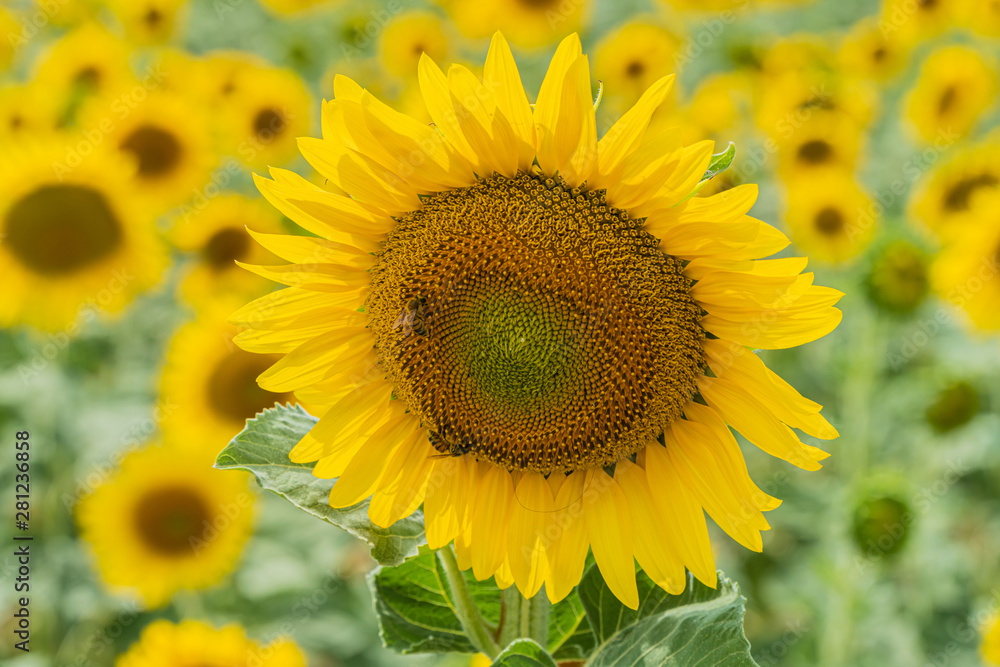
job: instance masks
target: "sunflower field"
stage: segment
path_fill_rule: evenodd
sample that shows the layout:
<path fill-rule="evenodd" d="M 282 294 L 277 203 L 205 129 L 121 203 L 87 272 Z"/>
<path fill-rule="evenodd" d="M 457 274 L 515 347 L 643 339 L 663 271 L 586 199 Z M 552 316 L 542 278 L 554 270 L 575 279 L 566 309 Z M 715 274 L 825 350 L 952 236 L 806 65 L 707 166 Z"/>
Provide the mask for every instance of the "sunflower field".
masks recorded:
<path fill-rule="evenodd" d="M 1 0 L 0 18 L 0 490 L 0 662 L 11 667 L 667 666 L 970 667 L 1000 664 L 1000 0 Z"/>

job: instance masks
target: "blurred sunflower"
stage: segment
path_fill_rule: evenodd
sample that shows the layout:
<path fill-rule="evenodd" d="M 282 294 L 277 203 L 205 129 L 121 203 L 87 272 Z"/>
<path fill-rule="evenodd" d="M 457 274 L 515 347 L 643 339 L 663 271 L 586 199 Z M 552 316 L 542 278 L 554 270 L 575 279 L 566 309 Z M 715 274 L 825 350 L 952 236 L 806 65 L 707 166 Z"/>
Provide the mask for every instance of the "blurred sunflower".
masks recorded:
<path fill-rule="evenodd" d="M 1000 666 L 1000 614 L 997 614 L 985 625 L 980 648 L 980 654 L 986 663 L 992 665 Z"/>
<path fill-rule="evenodd" d="M 35 136 L 42 136 L 57 129 L 59 115 L 52 96 L 40 86 L 32 84 L 20 84 L 0 87 L 0 138 L 7 140 L 22 140 Z"/>
<path fill-rule="evenodd" d="M 879 17 L 879 25 L 883 34 L 899 41 L 911 44 L 916 44 L 958 25 L 964 0 L 883 0 Z M 977 2 L 986 0 L 972 0 Z"/>
<path fill-rule="evenodd" d="M 231 90 L 224 100 L 219 119 L 219 128 L 225 139 L 224 148 L 253 168 L 263 168 L 270 164 L 284 164 L 297 156 L 296 138 L 308 134 L 311 127 L 311 98 L 305 83 L 292 71 L 286 69 L 249 67 L 234 71 Z"/>
<path fill-rule="evenodd" d="M 256 72 L 266 69 L 268 65 L 266 61 L 254 54 L 240 51 L 219 50 L 208 53 L 200 60 L 198 69 L 203 76 L 198 83 L 203 89 L 211 104 L 223 103 L 236 94 L 242 92 L 243 88 L 251 86 Z"/>
<path fill-rule="evenodd" d="M 786 424 L 821 438 L 837 437 L 819 409 L 778 378 L 745 345 L 774 350 L 797 345 L 829 333 L 840 321 L 838 291 L 813 285 L 802 258 L 753 262 L 788 245 L 780 231 L 745 214 L 756 200 L 756 186 L 736 187 L 712 198 L 690 197 L 711 159 L 712 142 L 681 146 L 674 133 L 648 134 L 648 119 L 667 96 L 672 78 L 664 77 L 598 142 L 588 61 L 575 34 L 565 39 L 555 53 L 532 109 L 505 39 L 495 33 L 481 81 L 461 65 L 444 72 L 427 56 L 419 64 L 419 84 L 437 129 L 395 112 L 345 76 L 335 80 L 335 99 L 325 107 L 324 139 L 301 139 L 302 153 L 321 173 L 352 196 L 333 195 L 282 169 L 257 184 L 285 215 L 324 238 L 260 239 L 291 265 L 247 267 L 291 286 L 242 307 L 231 319 L 249 328 L 234 340 L 244 349 L 286 355 L 258 378 L 265 390 L 294 391 L 300 399 L 324 407 L 319 422 L 291 451 L 292 461 L 316 461 L 315 475 L 336 478 L 329 502 L 343 508 L 371 495 L 369 518 L 386 527 L 423 505 L 428 543 L 434 549 L 454 541 L 460 567 L 531 597 L 544 585 L 551 601 L 563 599 L 579 581 L 589 547 L 610 589 L 630 608 L 638 606 L 634 558 L 658 584 L 675 594 L 685 587 L 685 566 L 709 586 L 717 582 L 702 508 L 741 544 L 760 551 L 765 512 L 780 504 L 753 485 L 727 421 L 760 448 L 812 471 L 828 454 L 801 441 Z"/>
<path fill-rule="evenodd" d="M 97 23 L 88 23 L 76 28 L 54 43 L 40 59 L 32 81 L 57 99 L 66 121 L 70 121 L 82 100 L 89 96 L 123 90 L 135 85 L 135 78 L 129 64 L 129 46 Z"/>
<path fill-rule="evenodd" d="M 910 242 L 903 240 L 897 240 L 884 247 L 875 259 L 867 277 L 868 295 L 875 304 L 887 311 L 898 314 L 905 314 L 914 311 L 923 301 L 929 291 L 928 259 L 927 254 Z"/>
<path fill-rule="evenodd" d="M 175 205 L 188 199 L 208 180 L 217 159 L 213 150 L 209 117 L 201 107 L 185 96 L 161 91 L 155 91 L 148 94 L 140 103 L 133 105 L 125 115 L 115 114 L 116 103 L 105 98 L 96 99 L 86 105 L 80 113 L 80 128 L 95 130 L 106 126 L 109 121 L 114 125 L 107 137 L 109 143 L 135 164 L 133 189 L 151 201 L 167 206 Z M 184 123 L 176 122 L 183 117 Z"/>
<path fill-rule="evenodd" d="M 973 31 L 980 34 L 993 37 L 1000 36 L 1000 0 L 965 0 L 964 7 L 964 19 L 963 23 Z"/>
<path fill-rule="evenodd" d="M 298 647 L 289 640 L 277 639 L 263 645 L 248 639 L 243 628 L 233 625 L 217 628 L 195 620 L 183 620 L 176 624 L 161 619 L 151 622 L 143 631 L 138 640 L 116 660 L 115 667 L 211 667 L 217 666 L 236 667 L 306 667 L 306 659 Z"/>
<path fill-rule="evenodd" d="M 607 85 L 608 103 L 619 97 L 624 101 L 623 110 L 635 102 L 656 81 L 672 73 L 675 69 L 680 40 L 667 30 L 650 22 L 650 19 L 638 19 L 627 23 L 606 34 L 596 48 L 594 60 L 594 77 Z"/>
<path fill-rule="evenodd" d="M 820 110 L 811 114 L 800 124 L 790 125 L 785 134 L 776 141 L 780 163 L 780 171 L 791 176 L 801 176 L 817 169 L 837 168 L 849 171 L 853 169 L 856 163 L 862 139 L 862 133 L 852 119 L 841 113 Z"/>
<path fill-rule="evenodd" d="M 117 16 L 123 25 L 128 38 L 135 42 L 143 44 L 158 44 L 168 41 L 175 33 L 178 24 L 184 21 L 183 13 L 189 0 L 105 0 L 106 4 Z"/>
<path fill-rule="evenodd" d="M 911 198 L 910 211 L 913 217 L 921 221 L 936 233 L 944 237 L 949 237 L 962 232 L 963 227 L 955 222 L 977 223 L 966 214 L 977 196 L 1000 188 L 1000 157 L 995 148 L 996 134 L 977 145 L 967 148 L 957 148 L 938 166 L 920 181 Z"/>
<path fill-rule="evenodd" d="M 235 298 L 241 301 L 259 296 L 271 290 L 273 283 L 237 267 L 236 261 L 252 263 L 268 263 L 277 258 L 253 242 L 247 230 L 258 233 L 275 234 L 283 232 L 280 217 L 273 208 L 256 199 L 249 199 L 241 195 L 221 195 L 209 200 L 201 209 L 188 211 L 176 221 L 170 236 L 176 248 L 193 255 L 192 265 L 183 281 L 182 290 L 188 302 L 202 305 L 208 296 L 226 298 Z"/>
<path fill-rule="evenodd" d="M 232 570 L 251 532 L 255 495 L 250 491 L 245 474 L 219 475 L 201 453 L 184 448 L 173 448 L 153 445 L 131 452 L 123 459 L 119 470 L 78 503 L 76 512 L 82 538 L 89 543 L 95 554 L 97 567 L 103 579 L 111 588 L 134 590 L 149 608 L 163 606 L 177 590 L 206 588 L 216 583 Z"/>
<path fill-rule="evenodd" d="M 752 95 L 749 78 L 742 72 L 728 72 L 711 75 L 702 79 L 698 88 L 691 97 L 685 111 L 686 124 L 697 129 L 698 136 L 695 140 L 727 136 L 736 137 L 747 136 L 751 129 L 745 122 L 751 105 Z"/>
<path fill-rule="evenodd" d="M 847 117 L 858 129 L 867 127 L 874 113 L 877 103 L 872 87 L 860 81 L 825 73 L 819 74 L 790 71 L 760 77 L 756 86 L 758 105 L 755 111 L 755 119 L 759 128 L 771 137 L 786 136 L 796 128 L 814 118 L 832 118 L 837 115 Z"/>
<path fill-rule="evenodd" d="M 476 39 L 487 37 L 499 28 L 515 45 L 529 48 L 547 45 L 579 29 L 588 19 L 592 10 L 593 0 L 574 0 L 570 3 L 563 0 L 482 0 L 478 3 L 465 0 L 436 0 L 448 13 L 460 31 L 467 37 Z"/>
<path fill-rule="evenodd" d="M 911 122 L 919 137 L 928 143 L 940 139 L 953 142 L 955 137 L 965 136 L 972 130 L 976 122 L 993 103 L 997 96 L 998 86 L 995 68 L 992 62 L 987 62 L 982 54 L 976 50 L 965 46 L 948 46 L 933 52 L 924 62 L 919 78 L 906 99 L 906 117 Z"/>
<path fill-rule="evenodd" d="M 977 198 L 974 207 L 962 214 L 963 220 L 955 220 L 964 232 L 956 235 L 935 258 L 932 267 L 932 283 L 938 293 L 950 302 L 964 309 L 975 327 L 981 330 L 992 331 L 1000 330 L 1000 245 L 1000 191 L 994 190 Z"/>
<path fill-rule="evenodd" d="M 256 355 L 237 348 L 232 341 L 237 329 L 225 323 L 226 312 L 231 301 L 224 301 L 212 293 L 204 293 L 198 306 L 199 318 L 181 328 L 175 335 L 169 346 L 161 379 L 161 401 L 171 409 L 165 413 L 162 425 L 165 441 L 172 446 L 185 444 L 200 451 L 209 463 L 214 459 L 214 454 L 231 440 L 233 436 L 244 428 L 247 419 L 278 402 L 295 401 L 291 393 L 266 391 L 257 385 L 256 378 L 279 359 L 279 355 Z"/>
<path fill-rule="evenodd" d="M 289 16 L 317 9 L 324 9 L 343 4 L 343 0 L 260 0 L 261 4 L 273 12 L 282 15 Z"/>
<path fill-rule="evenodd" d="M 83 312 L 118 312 L 138 293 L 153 285 L 159 278 L 167 261 L 156 237 L 152 210 L 131 191 L 129 166 L 100 146 L 86 145 L 92 153 L 81 161 L 68 137 L 50 135 L 43 140 L 6 143 L 0 176 L 5 186 L 0 194 L 0 272 L 4 277 L 5 294 L 0 305 L 0 324 L 26 324 L 51 331 L 72 325 Z"/>
<path fill-rule="evenodd" d="M 0 41 L 0 71 L 6 71 L 13 61 L 18 50 L 17 45 L 18 41 L 16 37 L 20 37 L 22 32 L 22 27 L 18 22 L 13 14 L 3 7 L 0 7 L 0 33 L 6 37 Z"/>
<path fill-rule="evenodd" d="M 873 236 L 877 222 L 872 200 L 862 190 L 850 173 L 842 169 L 831 168 L 815 171 L 805 176 L 786 179 L 788 198 L 787 223 L 794 244 L 804 252 L 825 262 L 840 263 L 856 256 L 865 249 Z"/>
<path fill-rule="evenodd" d="M 419 11 L 410 11 L 397 16 L 387 25 L 380 38 L 379 45 L 379 56 L 382 64 L 386 70 L 395 76 L 405 78 L 413 77 L 420 57 L 424 53 L 436 60 L 446 59 L 450 52 L 450 41 L 446 32 L 444 22 L 437 16 L 429 12 Z"/>
<path fill-rule="evenodd" d="M 885 34 L 877 21 L 872 18 L 857 23 L 844 38 L 839 51 L 839 60 L 842 70 L 864 78 L 884 81 L 898 74 L 905 66 L 911 49 L 910 45 L 900 42 L 898 38 Z"/>

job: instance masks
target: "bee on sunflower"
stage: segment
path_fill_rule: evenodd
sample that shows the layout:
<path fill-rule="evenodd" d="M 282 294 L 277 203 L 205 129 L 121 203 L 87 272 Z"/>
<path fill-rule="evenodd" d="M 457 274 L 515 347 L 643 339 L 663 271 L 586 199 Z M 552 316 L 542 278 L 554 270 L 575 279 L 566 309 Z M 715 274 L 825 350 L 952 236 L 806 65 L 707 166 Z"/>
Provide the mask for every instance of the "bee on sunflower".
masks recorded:
<path fill-rule="evenodd" d="M 314 475 L 335 478 L 330 505 L 344 508 L 370 497 L 369 518 L 386 527 L 422 507 L 428 545 L 435 550 L 453 544 L 458 567 L 532 597 L 542 589 L 553 603 L 566 597 L 580 581 L 589 550 L 610 589 L 627 607 L 638 607 L 635 560 L 662 589 L 678 594 L 686 585 L 685 567 L 710 587 L 717 582 L 703 511 L 740 543 L 759 552 L 766 512 L 781 504 L 752 483 L 730 425 L 758 447 L 805 470 L 817 470 L 828 453 L 801 440 L 793 428 L 824 440 L 838 436 L 815 403 L 799 395 L 748 348 L 783 349 L 815 340 L 838 326 L 840 292 L 814 284 L 804 258 L 764 259 L 789 245 L 783 233 L 747 214 L 757 198 L 756 185 L 739 185 L 711 197 L 695 196 L 712 158 L 712 141 L 683 146 L 673 132 L 646 132 L 653 113 L 668 96 L 673 77 L 660 77 L 601 139 L 597 135 L 589 62 L 575 33 L 560 43 L 532 106 L 504 36 L 494 34 L 481 80 L 461 65 L 444 72 L 426 55 L 418 65 L 419 84 L 433 124 L 421 123 L 389 108 L 353 81 L 340 75 L 324 111 L 323 139 L 300 139 L 303 156 L 328 180 L 325 189 L 280 168 L 256 182 L 269 202 L 317 237 L 259 237 L 261 244 L 291 264 L 246 268 L 289 286 L 240 309 L 231 320 L 246 329 L 233 340 L 248 351 L 284 355 L 257 379 L 268 392 L 292 392 L 319 411 L 319 421 L 289 454 L 293 462 L 315 462 Z"/>

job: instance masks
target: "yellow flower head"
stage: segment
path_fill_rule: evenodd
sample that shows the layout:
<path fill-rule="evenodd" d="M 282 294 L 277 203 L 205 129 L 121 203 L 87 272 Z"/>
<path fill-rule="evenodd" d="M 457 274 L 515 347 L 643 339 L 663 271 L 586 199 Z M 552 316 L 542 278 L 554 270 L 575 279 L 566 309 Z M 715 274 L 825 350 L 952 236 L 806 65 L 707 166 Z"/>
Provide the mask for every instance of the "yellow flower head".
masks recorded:
<path fill-rule="evenodd" d="M 395 17 L 386 27 L 380 36 L 379 47 L 379 54 L 382 64 L 387 71 L 398 77 L 409 78 L 414 76 L 420 57 L 424 53 L 436 60 L 442 60 L 448 57 L 450 51 L 449 40 L 443 21 L 432 13 L 420 11 L 411 11 Z"/>
<path fill-rule="evenodd" d="M 123 654 L 116 659 L 115 667 L 201 667 L 211 665 L 224 665 L 228 667 L 306 667 L 306 659 L 298 647 L 288 640 L 280 639 L 264 644 L 248 639 L 243 629 L 235 625 L 216 628 L 200 621 L 184 620 L 176 624 L 163 620 L 156 620 L 146 627 L 137 641 Z"/>
<path fill-rule="evenodd" d="M 855 25 L 843 40 L 839 54 L 840 65 L 843 71 L 866 78 L 884 81 L 899 73 L 906 64 L 911 48 L 909 44 L 900 41 L 898 36 L 886 35 L 876 20 L 862 20 Z"/>
<path fill-rule="evenodd" d="M 884 0 L 878 20 L 880 31 L 886 36 L 897 41 L 913 44 L 926 40 L 960 24 L 965 0 Z M 989 0 L 971 0 L 975 2 L 986 2 Z"/>
<path fill-rule="evenodd" d="M 88 542 L 96 555 L 97 567 L 105 583 L 113 589 L 133 591 L 151 608 L 164 605 L 177 590 L 198 589 L 213 585 L 232 570 L 251 531 L 254 497 L 243 474 L 218 474 L 203 454 L 189 449 L 153 445 L 127 454 L 117 472 L 80 501 L 77 507 L 77 520 L 84 540 Z"/>
<path fill-rule="evenodd" d="M 849 171 L 838 168 L 816 169 L 800 177 L 791 177 L 786 180 L 788 195 L 787 223 L 794 243 L 805 252 L 825 262 L 840 263 L 855 257 L 866 248 L 874 233 L 880 212 L 874 201 L 863 192 Z"/>
<path fill-rule="evenodd" d="M 171 206 L 190 199 L 208 180 L 217 159 L 213 150 L 209 119 L 204 110 L 191 99 L 175 93 L 160 91 L 145 92 L 137 95 L 135 90 L 115 91 L 84 106 L 79 118 L 78 129 L 84 136 L 101 136 L 126 159 L 134 164 L 133 189 L 161 207 Z"/>
<path fill-rule="evenodd" d="M 963 46 L 950 46 L 938 50 L 931 54 L 923 64 L 920 76 L 906 100 L 906 115 L 920 138 L 927 142 L 938 140 L 951 141 L 970 133 L 978 120 L 996 99 L 998 88 L 995 64 L 987 60 L 976 50 Z"/>
<path fill-rule="evenodd" d="M 30 137 L 51 134 L 58 127 L 60 110 L 56 107 L 52 96 L 42 86 L 34 84 L 0 86 L 0 139 L 7 141 L 24 140 Z"/>
<path fill-rule="evenodd" d="M 975 219 L 966 215 L 978 196 L 1000 189 L 1000 156 L 995 149 L 997 133 L 980 143 L 970 148 L 957 148 L 938 166 L 920 181 L 911 199 L 910 211 L 911 215 L 939 235 L 946 238 L 962 233 L 962 223 L 978 224 Z"/>
<path fill-rule="evenodd" d="M 580 28 L 589 18 L 593 0 L 574 0 L 570 3 L 563 0 L 482 0 L 478 2 L 469 2 L 465 0 L 437 0 L 445 9 L 463 34 L 471 38 L 485 38 L 498 28 L 516 45 L 526 47 L 538 47 L 549 44 Z"/>
<path fill-rule="evenodd" d="M 31 142 L 22 141 L 5 144 L 6 155 L 0 174 L 4 184 L 0 197 L 0 272 L 4 277 L 5 294 L 0 303 L 0 324 L 26 324 L 48 330 L 72 329 L 101 313 L 119 312 L 135 295 L 157 282 L 165 266 L 165 256 L 154 230 L 155 211 L 133 194 L 130 166 L 104 147 L 77 137 L 50 134 Z"/>
<path fill-rule="evenodd" d="M 233 297 L 224 300 L 214 293 L 203 293 L 198 304 L 199 316 L 197 320 L 180 328 L 169 347 L 161 380 L 161 399 L 165 407 L 162 425 L 166 442 L 173 446 L 189 446 L 201 452 L 210 464 L 213 454 L 226 445 L 234 435 L 243 429 L 247 420 L 266 408 L 294 400 L 290 393 L 266 391 L 258 386 L 255 379 L 280 357 L 252 354 L 235 346 L 232 341 L 237 329 L 225 323 L 227 304 L 233 304 Z"/>
<path fill-rule="evenodd" d="M 973 206 L 954 222 L 960 230 L 936 257 L 932 266 L 932 283 L 936 291 L 946 300 L 963 308 L 976 329 L 987 331 L 1000 331 L 1000 191 L 995 189 L 976 198 Z"/>
<path fill-rule="evenodd" d="M 681 146 L 674 132 L 646 132 L 650 117 L 668 95 L 672 77 L 661 77 L 603 137 L 598 139 L 588 59 L 575 33 L 559 44 L 532 108 L 505 38 L 495 33 L 481 80 L 462 65 L 443 71 L 427 56 L 420 59 L 419 81 L 433 127 L 390 109 L 350 79 L 339 77 L 324 111 L 324 138 L 300 140 L 301 151 L 325 178 L 351 196 L 332 193 L 281 169 L 257 183 L 283 213 L 322 238 L 302 238 L 295 247 L 262 242 L 290 265 L 248 268 L 290 286 L 241 308 L 232 319 L 249 328 L 234 340 L 246 349 L 285 355 L 258 379 L 270 391 L 291 391 L 321 409 L 319 423 L 291 452 L 292 461 L 316 461 L 315 475 L 336 478 L 329 502 L 343 508 L 371 495 L 369 518 L 386 527 L 423 505 L 427 540 L 432 549 L 454 542 L 460 567 L 531 597 L 543 587 L 554 602 L 566 596 L 580 580 L 589 548 L 614 594 L 636 608 L 635 558 L 656 582 L 674 594 L 685 587 L 685 566 L 709 586 L 717 583 L 703 509 L 740 543 L 760 551 L 765 512 L 780 504 L 753 485 L 727 421 L 760 447 L 805 469 L 816 470 L 827 453 L 801 441 L 789 426 L 824 439 L 837 436 L 820 409 L 774 375 L 747 346 L 775 350 L 814 340 L 837 327 L 839 291 L 813 285 L 802 258 L 755 261 L 785 248 L 789 241 L 773 227 L 746 215 L 756 199 L 756 186 L 739 186 L 712 197 L 692 196 L 711 160 L 712 142 Z"/>
<path fill-rule="evenodd" d="M 625 24 L 605 36 L 595 50 L 594 77 L 604 83 L 609 102 L 619 97 L 625 102 L 625 109 L 637 100 L 653 83 L 675 71 L 680 40 L 667 30 L 646 20 L 636 20 Z"/>
<path fill-rule="evenodd" d="M 231 79 L 224 87 L 225 96 L 222 100 L 219 129 L 224 138 L 224 149 L 255 169 L 274 164 L 284 164 L 296 156 L 296 139 L 308 133 L 311 127 L 311 98 L 304 82 L 291 70 L 266 67 L 243 66 L 231 72 Z"/>
<path fill-rule="evenodd" d="M 851 170 L 856 162 L 862 139 L 862 132 L 853 119 L 841 112 L 818 109 L 803 117 L 801 123 L 789 123 L 782 135 L 776 140 L 780 162 L 780 171 L 791 176 L 798 176 L 817 170 L 836 168 Z"/>
<path fill-rule="evenodd" d="M 236 297 L 242 301 L 262 295 L 271 289 L 273 283 L 240 269 L 236 262 L 253 263 L 273 263 L 276 258 L 252 241 L 251 234 L 275 235 L 282 231 L 280 216 L 273 208 L 260 201 L 233 194 L 220 196 L 204 201 L 194 200 L 192 207 L 185 207 L 174 223 L 170 235 L 175 247 L 192 255 L 190 269 L 184 280 L 182 290 L 187 300 L 197 305 L 209 299 Z"/>
<path fill-rule="evenodd" d="M 71 114 L 82 99 L 91 95 L 102 94 L 125 89 L 134 84 L 135 78 L 129 64 L 129 49 L 126 43 L 96 23 L 88 23 L 76 28 L 57 41 L 41 58 L 32 81 L 47 90 L 49 95 L 57 99 L 65 114 Z"/>
<path fill-rule="evenodd" d="M 188 0 L 105 0 L 108 7 L 113 11 L 124 26 L 126 34 L 132 41 L 144 44 L 156 44 L 166 42 L 175 34 L 178 24 L 182 22 Z"/>

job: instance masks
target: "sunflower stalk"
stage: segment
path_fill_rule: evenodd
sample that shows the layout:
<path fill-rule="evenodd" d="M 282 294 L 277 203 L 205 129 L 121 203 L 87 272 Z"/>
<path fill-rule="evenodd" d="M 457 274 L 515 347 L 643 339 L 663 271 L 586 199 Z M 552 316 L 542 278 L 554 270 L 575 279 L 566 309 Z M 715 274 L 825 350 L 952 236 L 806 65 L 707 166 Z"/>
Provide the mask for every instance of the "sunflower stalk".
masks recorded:
<path fill-rule="evenodd" d="M 449 545 L 437 551 L 437 555 L 441 563 L 451 593 L 456 615 L 459 620 L 466 635 L 475 648 L 486 655 L 492 660 L 499 654 L 499 648 L 487 624 L 479 612 L 471 595 L 465 579 L 458 566 L 457 560 L 452 546 Z"/>
<path fill-rule="evenodd" d="M 550 604 L 546 595 L 541 591 L 531 598 L 525 598 L 519 591 L 516 586 L 511 586 L 503 591 L 504 619 L 500 632 L 500 646 L 505 647 L 515 640 L 521 638 L 530 638 L 543 647 L 547 646 Z"/>

